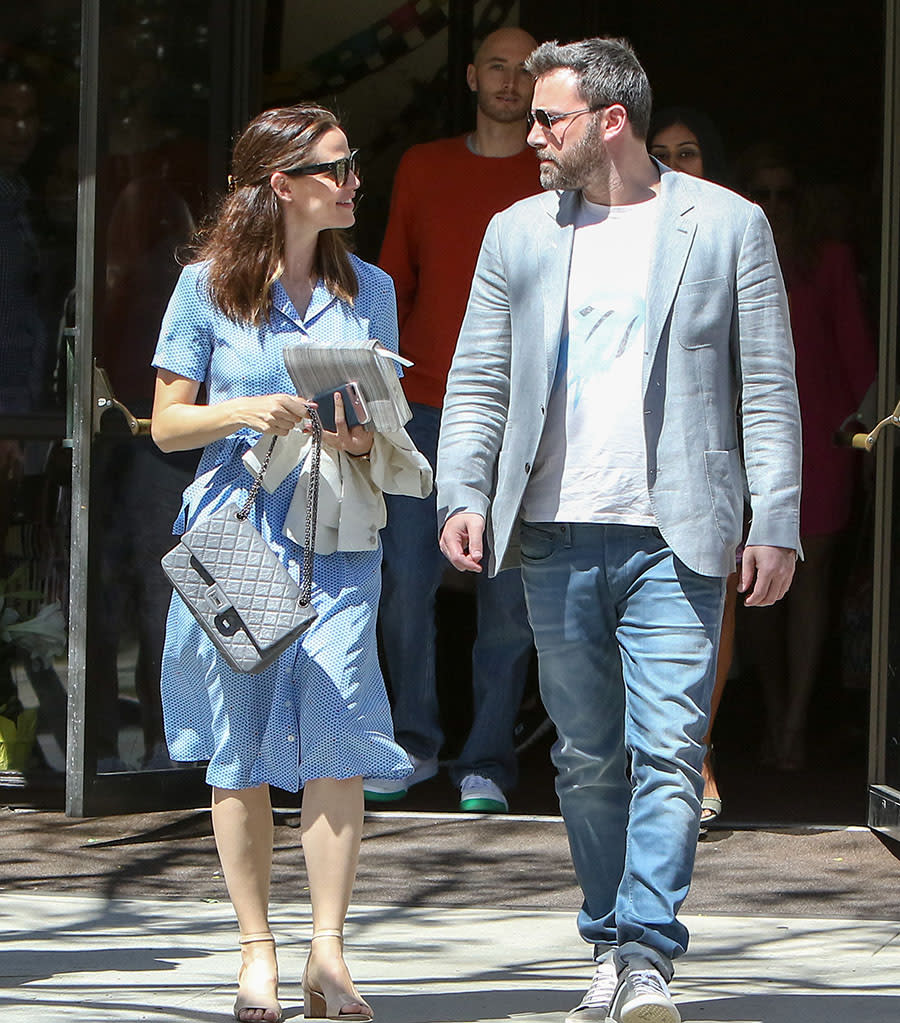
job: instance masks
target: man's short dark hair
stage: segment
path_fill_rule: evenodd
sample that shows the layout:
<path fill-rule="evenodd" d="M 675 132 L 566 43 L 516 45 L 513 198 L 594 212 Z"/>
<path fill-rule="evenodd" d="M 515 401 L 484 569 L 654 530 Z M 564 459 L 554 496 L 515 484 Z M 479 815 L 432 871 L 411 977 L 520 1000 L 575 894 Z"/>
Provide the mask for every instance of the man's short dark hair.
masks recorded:
<path fill-rule="evenodd" d="M 652 97 L 648 78 L 630 43 L 622 38 L 597 37 L 562 45 L 553 40 L 543 43 L 530 55 L 525 64 L 527 69 L 535 78 L 558 69 L 569 69 L 577 76 L 579 89 L 588 105 L 594 110 L 617 103 L 624 107 L 635 136 L 642 140 L 646 139 L 650 120 Z"/>

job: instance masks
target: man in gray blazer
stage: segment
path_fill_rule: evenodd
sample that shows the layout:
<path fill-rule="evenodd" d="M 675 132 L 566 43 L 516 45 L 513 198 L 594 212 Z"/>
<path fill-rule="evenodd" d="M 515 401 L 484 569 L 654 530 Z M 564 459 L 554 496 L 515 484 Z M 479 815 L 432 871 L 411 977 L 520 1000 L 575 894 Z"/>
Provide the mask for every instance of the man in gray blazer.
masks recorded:
<path fill-rule="evenodd" d="M 457 569 L 481 572 L 484 538 L 490 550 L 489 573 L 521 563 L 540 667 L 541 694 L 560 735 L 553 752 L 560 803 L 584 900 L 578 923 L 598 962 L 589 991 L 567 1019 L 572 1023 L 614 1018 L 622 1023 L 679 1023 L 667 986 L 689 936 L 676 915 L 689 889 L 699 824 L 704 744 L 727 575 L 734 570 L 747 499 L 752 517 L 740 581 L 747 605 L 771 605 L 788 591 L 799 551 L 800 430 L 787 302 L 772 237 L 762 210 L 719 186 L 668 170 L 647 155 L 645 144 L 651 100 L 646 74 L 624 40 L 593 39 L 567 45 L 542 44 L 526 64 L 536 77 L 529 142 L 537 152 L 544 192 L 495 216 L 486 231 L 448 383 L 438 459 L 438 503 L 442 550 Z"/>

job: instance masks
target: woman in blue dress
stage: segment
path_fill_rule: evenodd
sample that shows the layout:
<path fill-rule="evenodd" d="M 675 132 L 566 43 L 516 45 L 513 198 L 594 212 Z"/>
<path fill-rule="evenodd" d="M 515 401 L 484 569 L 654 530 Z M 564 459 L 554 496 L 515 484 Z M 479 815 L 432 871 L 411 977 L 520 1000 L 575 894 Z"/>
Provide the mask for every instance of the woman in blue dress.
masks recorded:
<path fill-rule="evenodd" d="M 173 760 L 208 760 L 214 832 L 226 882 L 240 928 L 241 964 L 234 1016 L 241 1021 L 280 1021 L 275 944 L 267 923 L 273 828 L 269 785 L 296 792 L 303 785 L 302 842 L 310 886 L 313 932 L 304 979 L 305 1017 L 370 1021 L 373 1012 L 355 988 L 343 959 L 342 933 L 356 871 L 363 820 L 363 777 L 400 778 L 412 770 L 404 753 L 394 742 L 388 702 L 377 658 L 375 622 L 380 586 L 379 519 L 368 528 L 332 529 L 333 542 L 316 545 L 313 603 L 319 617 L 290 650 L 258 675 L 231 671 L 176 594 L 170 606 L 161 680 L 167 741 Z M 284 345 L 309 339 L 335 343 L 376 338 L 396 352 L 397 330 L 393 285 L 387 275 L 349 253 L 341 230 L 353 226 L 358 164 L 334 115 L 319 106 L 304 104 L 264 112 L 249 124 L 234 148 L 232 188 L 201 240 L 196 260 L 184 268 L 164 319 L 154 361 L 158 374 L 152 424 L 153 438 L 164 452 L 204 447 L 196 478 L 188 489 L 174 531 L 178 535 L 227 500 L 243 502 L 254 479 L 246 457 L 251 446 L 272 436 L 302 441 L 309 407 L 292 385 L 281 355 Z M 256 500 L 251 519 L 297 580 L 304 552 L 286 520 L 301 469 L 298 459 L 272 493 L 268 478 Z M 380 439 L 360 425 L 348 430 L 339 397 L 335 398 L 335 432 L 325 433 L 322 459 L 340 479 L 374 478 Z M 359 509 L 342 506 L 338 496 L 338 519 L 359 517 Z M 208 401 L 197 404 L 202 387 Z"/>

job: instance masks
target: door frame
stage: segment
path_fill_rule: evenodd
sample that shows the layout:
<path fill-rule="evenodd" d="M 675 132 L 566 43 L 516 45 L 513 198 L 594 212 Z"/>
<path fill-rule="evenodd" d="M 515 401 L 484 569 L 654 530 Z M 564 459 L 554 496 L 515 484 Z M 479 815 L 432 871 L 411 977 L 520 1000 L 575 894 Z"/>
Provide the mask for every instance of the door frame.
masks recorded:
<path fill-rule="evenodd" d="M 891 625 L 891 555 L 893 540 L 893 505 L 895 442 L 893 429 L 883 432 L 874 450 L 876 465 L 873 582 L 872 667 L 871 678 L 867 823 L 871 828 L 900 840 L 900 791 L 886 783 L 886 755 L 889 672 L 889 632 Z M 886 0 L 884 39 L 884 114 L 883 137 L 881 275 L 877 406 L 880 411 L 896 405 L 898 320 L 900 313 L 900 146 L 900 0 Z"/>
<path fill-rule="evenodd" d="M 93 299 L 95 275 L 95 221 L 97 152 L 99 105 L 99 77 L 100 5 L 83 1 L 81 23 L 81 74 L 79 104 L 79 122 L 76 266 L 76 321 L 72 336 L 69 404 L 71 436 L 67 439 L 73 449 L 71 517 L 67 687 L 68 691 L 68 718 L 66 752 L 66 813 L 73 816 L 84 816 L 96 774 L 88 759 L 85 725 L 86 683 L 86 615 L 83 610 L 87 607 L 89 490 L 92 426 L 92 367 Z"/>

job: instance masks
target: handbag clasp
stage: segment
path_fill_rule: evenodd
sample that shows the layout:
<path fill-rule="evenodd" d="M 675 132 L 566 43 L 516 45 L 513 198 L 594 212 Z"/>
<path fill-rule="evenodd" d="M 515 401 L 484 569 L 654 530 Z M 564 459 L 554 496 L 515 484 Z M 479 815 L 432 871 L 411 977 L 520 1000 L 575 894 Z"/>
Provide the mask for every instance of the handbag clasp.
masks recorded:
<path fill-rule="evenodd" d="M 213 612 L 220 613 L 231 606 L 231 602 L 228 599 L 225 593 L 221 588 L 218 583 L 214 583 L 206 589 L 204 596 L 207 602 Z"/>

